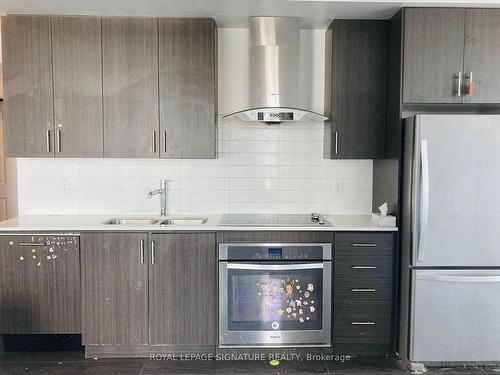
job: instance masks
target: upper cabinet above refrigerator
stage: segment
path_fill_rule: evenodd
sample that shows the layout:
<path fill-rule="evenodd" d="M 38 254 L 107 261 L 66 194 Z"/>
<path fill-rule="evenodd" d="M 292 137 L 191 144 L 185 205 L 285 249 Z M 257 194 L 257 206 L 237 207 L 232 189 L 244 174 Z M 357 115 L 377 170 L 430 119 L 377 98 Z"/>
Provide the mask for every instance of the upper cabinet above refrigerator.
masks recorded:
<path fill-rule="evenodd" d="M 467 90 L 463 98 L 463 103 L 500 103 L 500 9 L 466 9 L 464 64 L 465 82 Z"/>
<path fill-rule="evenodd" d="M 500 103 L 500 66 L 498 62 L 500 58 L 500 9 L 417 8 L 409 8 L 404 10 L 403 37 L 403 103 L 424 104 L 489 103 Z"/>

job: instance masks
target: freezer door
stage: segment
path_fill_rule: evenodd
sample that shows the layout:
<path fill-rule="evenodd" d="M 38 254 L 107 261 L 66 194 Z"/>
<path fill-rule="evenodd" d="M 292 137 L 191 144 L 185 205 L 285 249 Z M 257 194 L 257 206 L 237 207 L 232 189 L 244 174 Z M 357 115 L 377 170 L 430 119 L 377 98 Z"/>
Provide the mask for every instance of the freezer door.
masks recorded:
<path fill-rule="evenodd" d="M 422 115 L 415 118 L 413 130 L 412 196 L 412 265 L 417 266 L 500 266 L 500 116 L 484 115 Z"/>
<path fill-rule="evenodd" d="M 438 361 L 500 361 L 500 355 L 500 274 L 500 270 L 477 270 L 473 271 L 455 270 L 419 270 L 413 271 L 414 285 L 414 298 L 411 330 L 410 337 L 410 360 L 415 362 Z"/>

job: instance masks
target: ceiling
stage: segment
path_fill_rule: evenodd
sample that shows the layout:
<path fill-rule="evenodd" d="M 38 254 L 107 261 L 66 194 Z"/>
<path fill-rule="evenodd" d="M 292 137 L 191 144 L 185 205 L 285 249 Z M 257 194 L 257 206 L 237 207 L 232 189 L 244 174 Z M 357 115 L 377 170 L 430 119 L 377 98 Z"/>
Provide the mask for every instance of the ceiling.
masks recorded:
<path fill-rule="evenodd" d="M 14 14 L 18 13 L 33 14 L 84 15 L 162 16 L 185 17 L 214 17 L 220 27 L 247 27 L 247 17 L 252 15 L 293 16 L 301 17 L 302 28 L 325 28 L 333 18 L 390 18 L 401 6 L 445 6 L 484 7 L 500 7 L 500 0 L 415 0 L 411 1 L 391 0 L 367 0 L 363 1 L 313 0 L 0 0 L 0 14 Z"/>

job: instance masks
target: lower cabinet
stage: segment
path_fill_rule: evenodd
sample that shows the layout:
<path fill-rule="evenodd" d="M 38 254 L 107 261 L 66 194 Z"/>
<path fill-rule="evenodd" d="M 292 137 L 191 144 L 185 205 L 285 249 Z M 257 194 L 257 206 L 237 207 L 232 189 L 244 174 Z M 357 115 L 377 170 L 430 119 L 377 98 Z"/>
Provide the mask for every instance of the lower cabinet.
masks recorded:
<path fill-rule="evenodd" d="M 81 329 L 81 308 L 79 242 L 78 236 L 66 235 L 46 235 L 40 234 L 32 235 L 0 235 L 0 334 L 56 334 L 79 333 Z"/>
<path fill-rule="evenodd" d="M 145 345 L 149 344 L 148 331 L 148 268 L 146 247 L 148 238 L 147 233 L 117 233 L 100 232 L 98 233 L 85 233 L 81 234 L 82 252 L 82 258 L 83 327 L 82 340 L 84 344 L 111 345 Z"/>
<path fill-rule="evenodd" d="M 351 232 L 335 233 L 334 283 L 333 346 L 336 354 L 353 355 L 391 355 L 393 339 L 394 283 L 396 278 L 394 274 L 394 234 L 377 232 L 369 233 Z"/>
<path fill-rule="evenodd" d="M 94 232 L 82 234 L 83 341 L 85 345 L 106 345 L 125 346 L 129 345 L 186 346 L 216 346 L 216 233 L 161 233 L 157 234 L 137 233 Z"/>
<path fill-rule="evenodd" d="M 215 233 L 177 233 L 175 234 L 155 234 L 151 236 L 151 245 L 155 249 L 150 268 L 150 344 L 155 345 L 216 345 L 216 238 Z"/>

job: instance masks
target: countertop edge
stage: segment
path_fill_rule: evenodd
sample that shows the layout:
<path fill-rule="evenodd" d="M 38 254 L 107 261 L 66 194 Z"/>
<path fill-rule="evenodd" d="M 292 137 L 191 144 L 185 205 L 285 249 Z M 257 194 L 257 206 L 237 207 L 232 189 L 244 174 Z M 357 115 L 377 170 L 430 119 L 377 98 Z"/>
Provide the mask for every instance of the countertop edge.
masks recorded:
<path fill-rule="evenodd" d="M 4 233 L 55 232 L 53 233 L 70 232 L 76 233 L 83 232 L 207 232 L 252 231 L 295 231 L 312 232 L 329 231 L 334 232 L 349 231 L 372 232 L 398 232 L 398 227 L 382 227 L 371 224 L 371 215 L 323 215 L 332 226 L 300 226 L 296 227 L 284 226 L 220 226 L 221 215 L 199 215 L 207 218 L 207 223 L 192 225 L 116 225 L 102 224 L 110 216 L 96 215 L 35 215 L 33 216 L 23 216 L 0 222 L 0 234 Z"/>

